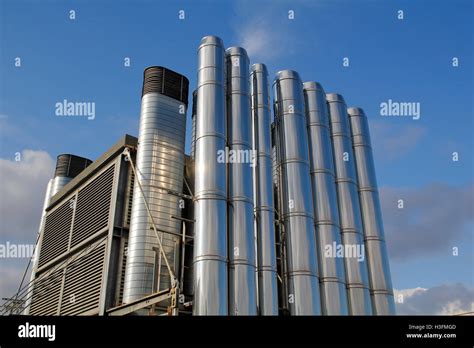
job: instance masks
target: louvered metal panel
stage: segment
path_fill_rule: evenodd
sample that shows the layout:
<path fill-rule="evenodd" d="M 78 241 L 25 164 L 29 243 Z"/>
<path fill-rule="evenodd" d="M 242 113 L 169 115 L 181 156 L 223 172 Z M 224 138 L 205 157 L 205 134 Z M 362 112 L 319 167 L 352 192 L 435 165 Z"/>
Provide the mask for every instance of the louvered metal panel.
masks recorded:
<path fill-rule="evenodd" d="M 77 198 L 76 209 L 72 234 L 71 247 L 75 246 L 95 233 L 100 231 L 108 226 L 111 197 L 114 175 L 115 164 L 114 164 L 86 186 L 79 191 Z"/>
<path fill-rule="evenodd" d="M 96 247 L 91 248 L 91 251 L 81 256 L 79 260 L 66 268 L 64 287 L 62 297 L 60 315 L 77 315 L 95 310 L 98 310 L 103 274 L 106 245 L 105 240 L 98 243 Z"/>
<path fill-rule="evenodd" d="M 35 285 L 33 293 L 32 303 L 29 314 L 32 315 L 55 315 L 57 314 L 63 276 L 63 268 L 54 272 L 50 275 L 41 276 L 42 278 L 35 282 Z"/>
<path fill-rule="evenodd" d="M 41 249 L 39 260 L 39 267 L 40 267 L 52 260 L 61 254 L 67 251 L 71 226 L 71 222 L 73 213 L 73 204 L 66 200 L 60 207 L 49 213 L 46 217 Z"/>
<path fill-rule="evenodd" d="M 134 175 L 132 170 L 129 170 L 128 184 L 127 188 L 126 199 L 125 208 L 126 206 L 125 217 L 125 221 L 124 223 L 125 227 L 130 227 L 133 198 L 133 190 L 135 182 L 135 175 Z"/>
<path fill-rule="evenodd" d="M 125 273 L 127 257 L 128 244 L 128 240 L 123 240 L 122 243 L 123 246 L 121 250 L 121 262 L 119 263 L 118 278 L 118 283 L 116 299 L 116 304 L 117 306 L 123 304 L 123 293 L 124 289 Z"/>

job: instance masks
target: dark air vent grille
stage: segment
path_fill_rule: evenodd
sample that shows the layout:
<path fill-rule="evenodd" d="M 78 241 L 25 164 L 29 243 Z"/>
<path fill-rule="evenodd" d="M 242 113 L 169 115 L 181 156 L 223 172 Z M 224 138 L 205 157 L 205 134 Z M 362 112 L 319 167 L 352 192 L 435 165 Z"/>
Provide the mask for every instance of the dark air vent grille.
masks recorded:
<path fill-rule="evenodd" d="M 103 242 L 90 252 L 80 257 L 80 262 L 75 262 L 66 268 L 65 282 L 63 292 L 61 306 L 61 315 L 76 315 L 90 311 L 98 308 L 100 296 L 102 281 L 105 252 L 105 243 Z"/>
<path fill-rule="evenodd" d="M 42 241 L 39 262 L 39 267 L 54 259 L 54 258 L 67 251 L 68 247 L 73 209 L 73 205 L 70 201 L 66 201 L 57 209 L 47 215 L 45 222 L 44 233 Z"/>
<path fill-rule="evenodd" d="M 73 247 L 94 234 L 107 227 L 108 223 L 109 213 L 111 201 L 111 197 L 114 175 L 114 170 L 115 166 L 112 166 L 93 181 L 79 191 L 76 207 L 76 211 L 74 219 L 71 247 Z"/>
<path fill-rule="evenodd" d="M 35 281 L 33 293 L 32 304 L 30 310 L 30 315 L 55 315 L 57 314 L 62 282 L 63 270 L 60 269 L 42 279 Z"/>
<path fill-rule="evenodd" d="M 148 93 L 159 93 L 175 99 L 188 105 L 188 94 L 189 82 L 186 77 L 171 70 L 158 66 L 152 66 L 144 70 L 144 80 L 142 92 L 142 97 Z"/>
<path fill-rule="evenodd" d="M 74 178 L 88 166 L 93 162 L 88 159 L 81 157 L 69 154 L 62 154 L 57 157 L 55 176 L 61 176 L 65 177 Z"/>

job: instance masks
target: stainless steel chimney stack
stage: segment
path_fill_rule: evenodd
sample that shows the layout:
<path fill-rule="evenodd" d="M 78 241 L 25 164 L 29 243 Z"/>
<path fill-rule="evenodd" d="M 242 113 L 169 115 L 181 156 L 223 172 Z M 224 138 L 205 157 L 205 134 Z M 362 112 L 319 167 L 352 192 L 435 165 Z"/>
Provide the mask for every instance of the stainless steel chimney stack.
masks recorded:
<path fill-rule="evenodd" d="M 229 253 L 229 315 L 257 315 L 256 263 L 254 225 L 253 181 L 252 168 L 254 161 L 252 147 L 252 128 L 250 108 L 249 79 L 249 59 L 245 50 L 240 47 L 231 47 L 226 50 L 227 114 L 227 128 L 229 155 L 228 171 L 229 175 L 228 192 L 229 192 L 228 209 Z"/>
<path fill-rule="evenodd" d="M 346 105 L 342 96 L 338 94 L 326 94 L 330 117 L 331 134 L 333 147 L 340 218 L 342 237 L 342 242 L 345 247 L 359 247 L 364 246 L 363 232 L 357 187 L 357 177 L 355 169 L 354 157 L 350 135 L 350 128 Z M 360 260 L 356 257 L 348 257 L 344 254 L 348 295 L 349 311 L 350 315 L 368 315 L 372 314 L 372 309 L 369 288 L 366 259 Z"/>
<path fill-rule="evenodd" d="M 278 293 L 274 214 L 275 216 L 272 170 L 271 115 L 267 67 L 263 64 L 254 64 L 251 68 L 250 82 L 253 125 L 254 148 L 256 152 L 256 164 L 254 174 L 254 187 L 257 244 L 259 315 L 278 315 Z"/>
<path fill-rule="evenodd" d="M 314 226 L 313 205 L 311 191 L 310 168 L 308 148 L 308 139 L 302 83 L 297 72 L 288 70 L 278 72 L 274 82 L 276 117 L 279 131 L 282 178 L 282 199 L 283 215 L 286 238 L 287 268 L 288 280 L 288 304 L 291 315 L 321 315 L 321 308 L 319 286 L 317 257 Z"/>
<path fill-rule="evenodd" d="M 374 315 L 386 315 L 395 314 L 395 306 L 388 257 L 386 247 L 383 224 L 374 165 L 370 136 L 367 118 L 363 110 L 357 107 L 352 107 L 347 109 L 350 121 L 352 138 L 359 188 L 359 195 L 361 208 L 368 265 L 370 285 Z"/>
<path fill-rule="evenodd" d="M 198 51 L 198 76 L 196 122 L 195 159 L 195 227 L 194 250 L 194 290 L 193 313 L 197 315 L 228 315 L 227 225 L 227 207 L 226 162 L 218 162 L 218 151 L 225 151 L 226 145 L 225 75 L 225 55 L 223 42 L 220 38 L 213 36 L 206 36 L 201 41 Z"/>
<path fill-rule="evenodd" d="M 316 82 L 306 82 L 302 85 L 304 89 L 311 167 L 311 174 L 315 221 L 316 236 L 318 248 L 320 277 L 321 302 L 323 315 L 348 315 L 348 309 L 344 263 L 342 258 L 330 256 L 325 256 L 325 250 L 328 246 L 332 248 L 334 244 L 341 245 L 341 238 L 339 212 L 337 201 L 333 152 L 330 135 L 328 110 L 325 93 L 321 85 Z"/>
<path fill-rule="evenodd" d="M 138 178 L 142 185 L 145 197 L 158 230 L 180 235 L 182 223 L 170 216 L 182 216 L 178 196 L 169 194 L 168 190 L 181 192 L 183 183 L 184 151 L 186 124 L 186 113 L 188 97 L 188 79 L 182 75 L 162 67 L 148 67 L 144 72 L 138 145 L 136 163 Z M 124 290 L 124 304 L 141 298 L 157 290 L 171 288 L 172 284 L 169 272 L 159 250 L 159 245 L 140 189 L 136 179 L 134 188 L 128 246 L 128 253 L 125 273 Z M 172 267 L 174 267 L 176 242 L 179 237 L 169 233 L 159 232 L 164 251 Z"/>

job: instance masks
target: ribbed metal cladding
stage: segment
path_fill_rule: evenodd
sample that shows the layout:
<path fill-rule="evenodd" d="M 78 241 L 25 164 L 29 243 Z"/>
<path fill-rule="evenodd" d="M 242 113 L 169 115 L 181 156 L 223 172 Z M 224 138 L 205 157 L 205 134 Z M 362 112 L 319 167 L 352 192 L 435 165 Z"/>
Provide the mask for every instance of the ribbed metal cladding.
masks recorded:
<path fill-rule="evenodd" d="M 220 38 L 213 36 L 206 36 L 201 41 L 198 51 L 198 76 L 196 122 L 195 165 L 195 205 L 194 272 L 194 290 L 193 313 L 197 315 L 228 315 L 227 230 L 227 206 L 226 163 L 217 162 L 217 155 L 219 150 L 225 150 L 226 144 L 225 74 L 225 55 L 223 42 Z"/>
<path fill-rule="evenodd" d="M 140 180 L 155 223 L 158 230 L 179 234 L 181 230 L 180 220 L 172 219 L 171 216 L 180 216 L 179 197 L 169 194 L 168 190 L 181 192 L 183 183 L 184 153 L 188 81 L 186 77 L 163 67 L 150 67 L 145 70 L 139 130 L 139 140 L 136 163 L 138 175 L 134 188 L 124 288 L 124 303 L 128 303 L 151 293 L 155 286 L 157 290 L 171 288 L 171 280 L 168 270 L 159 250 L 159 246 L 137 181 Z M 160 236 L 164 250 L 171 266 L 174 268 L 177 236 L 160 232 Z"/>
<path fill-rule="evenodd" d="M 308 148 L 308 140 L 302 83 L 298 73 L 290 70 L 285 70 L 278 73 L 274 82 L 275 97 L 278 125 L 280 137 L 281 156 L 283 216 L 286 236 L 287 270 L 288 280 L 288 304 L 291 315 L 321 315 L 321 309 L 316 245 L 314 229 L 313 205 L 311 191 L 310 168 Z"/>
<path fill-rule="evenodd" d="M 228 171 L 229 175 L 228 190 L 229 275 L 229 315 L 257 315 L 256 262 L 254 228 L 254 220 L 252 152 L 252 122 L 250 108 L 249 79 L 249 59 L 245 50 L 240 47 L 231 47 L 226 50 L 227 126 L 228 144 L 230 155 L 234 155 L 235 162 L 229 157 Z"/>
<path fill-rule="evenodd" d="M 342 258 L 325 256 L 325 248 L 328 246 L 332 248 L 334 244 L 341 245 L 340 223 L 336 189 L 334 164 L 329 125 L 329 118 L 325 93 L 321 85 L 316 82 L 307 82 L 303 84 L 305 99 L 311 167 L 311 175 L 315 220 L 315 225 L 319 259 L 321 302 L 323 315 L 348 315 L 348 310 L 344 262 Z"/>
<path fill-rule="evenodd" d="M 383 224 L 372 151 L 368 122 L 367 118 L 363 110 L 357 107 L 350 107 L 348 111 L 351 127 L 352 143 L 354 151 L 357 173 L 359 189 L 359 194 L 364 232 L 371 293 L 373 309 L 374 314 L 379 315 L 386 315 L 395 314 L 395 305 L 387 252 L 386 247 Z"/>
<path fill-rule="evenodd" d="M 273 165 L 271 135 L 271 118 L 270 99 L 267 67 L 263 64 L 254 64 L 251 68 L 250 81 L 254 147 L 256 151 L 256 164 L 254 174 L 254 188 L 256 223 L 258 279 L 258 306 L 260 315 L 278 315 L 278 291 L 275 234 L 273 180 Z"/>
<path fill-rule="evenodd" d="M 334 160 L 336 172 L 336 180 L 343 247 L 359 247 L 364 246 L 363 231 L 358 194 L 357 179 L 354 160 L 348 115 L 345 102 L 342 96 L 338 94 L 326 94 L 329 111 Z M 372 314 L 366 258 L 359 260 L 356 256 L 348 257 L 344 254 L 349 311 L 350 315 L 368 315 Z"/>

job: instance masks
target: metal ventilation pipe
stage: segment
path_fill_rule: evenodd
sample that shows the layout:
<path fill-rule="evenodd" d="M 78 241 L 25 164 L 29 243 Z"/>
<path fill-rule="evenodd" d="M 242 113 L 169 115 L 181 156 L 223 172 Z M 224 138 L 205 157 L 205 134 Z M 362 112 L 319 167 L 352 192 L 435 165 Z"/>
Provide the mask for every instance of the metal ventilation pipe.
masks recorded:
<path fill-rule="evenodd" d="M 351 107 L 348 111 L 351 126 L 352 142 L 355 158 L 359 188 L 359 194 L 367 255 L 369 276 L 373 310 L 374 314 L 379 315 L 391 315 L 395 314 L 395 305 L 386 245 L 380 204 L 377 185 L 367 117 L 361 108 Z"/>
<path fill-rule="evenodd" d="M 288 303 L 291 315 L 321 315 L 321 308 L 319 286 L 317 256 L 314 228 L 313 205 L 311 191 L 310 169 L 308 147 L 308 133 L 307 133 L 302 82 L 297 72 L 288 70 L 278 72 L 274 83 L 276 112 L 280 138 L 280 147 L 282 178 L 282 203 L 286 242 L 288 285 Z"/>
<path fill-rule="evenodd" d="M 225 75 L 225 57 L 223 41 L 219 38 L 214 36 L 206 36 L 201 41 L 198 51 L 198 76 L 196 120 L 195 165 L 195 206 L 194 271 L 194 290 L 193 313 L 197 315 L 228 315 L 227 239 L 227 206 L 226 163 L 218 160 L 218 151 L 225 151 L 226 145 Z"/>
<path fill-rule="evenodd" d="M 124 290 L 124 303 L 129 303 L 155 291 L 170 288 L 172 284 L 169 272 L 158 248 L 159 244 L 157 240 L 143 198 L 147 201 L 157 229 L 168 233 L 159 232 L 164 251 L 172 268 L 175 264 L 175 245 L 179 237 L 170 233 L 181 234 L 181 222 L 170 217 L 181 216 L 180 197 L 168 193 L 169 191 L 182 192 L 183 179 L 185 134 L 186 126 L 186 112 L 188 96 L 188 81 L 186 77 L 163 67 L 150 67 L 144 70 L 144 75 L 136 166 L 139 180 L 143 188 L 143 196 L 136 179 L 134 189 L 128 245 L 128 253 L 125 273 Z"/>
<path fill-rule="evenodd" d="M 335 245 L 341 245 L 341 238 L 339 214 L 336 189 L 334 164 L 329 125 L 329 118 L 325 94 L 321 85 L 316 82 L 305 82 L 303 86 L 304 90 L 310 154 L 312 187 L 314 206 L 316 238 L 318 247 L 322 311 L 323 315 L 347 315 L 348 311 L 345 272 L 343 259 L 338 257 L 325 257 L 325 249 L 328 245 L 331 249 Z"/>
<path fill-rule="evenodd" d="M 42 235 L 47 214 L 46 211 L 50 203 L 51 198 L 84 169 L 93 162 L 91 160 L 81 157 L 69 154 L 62 154 L 57 157 L 55 173 L 53 178 L 49 180 L 46 190 L 39 227 L 36 247 L 33 257 L 32 269 L 30 277 L 30 287 L 28 290 L 27 298 L 25 306 L 24 314 L 28 316 L 32 298 L 35 275 L 37 270 L 42 240 Z"/>
<path fill-rule="evenodd" d="M 256 220 L 258 275 L 259 315 L 278 315 L 278 293 L 274 214 L 275 216 L 272 171 L 273 160 L 272 155 L 271 132 L 271 114 L 267 67 L 263 64 L 254 64 L 251 68 L 250 80 L 252 108 L 254 147 L 256 151 L 256 164 L 254 174 L 254 189 Z"/>
<path fill-rule="evenodd" d="M 227 129 L 229 152 L 230 156 L 228 168 L 229 178 L 228 189 L 229 195 L 228 210 L 229 246 L 229 315 L 257 315 L 257 308 L 256 261 L 255 252 L 254 219 L 253 186 L 253 169 L 254 161 L 252 147 L 252 126 L 250 108 L 249 79 L 249 59 L 245 50 L 240 47 L 231 47 L 226 50 L 227 114 Z"/>
<path fill-rule="evenodd" d="M 81 157 L 69 154 L 62 154 L 57 157 L 56 167 L 51 190 L 51 198 L 57 193 L 70 181 L 75 177 L 83 170 L 93 162 L 88 159 Z"/>
<path fill-rule="evenodd" d="M 345 250 L 361 250 L 364 245 L 361 217 L 357 187 L 357 179 L 355 168 L 354 157 L 350 135 L 349 123 L 345 101 L 340 94 L 326 94 L 329 110 L 332 142 L 336 174 L 336 179 L 343 246 Z M 354 315 L 371 315 L 372 311 L 365 253 L 365 248 L 362 260 L 354 255 L 344 255 L 349 308 L 349 314 Z"/>

